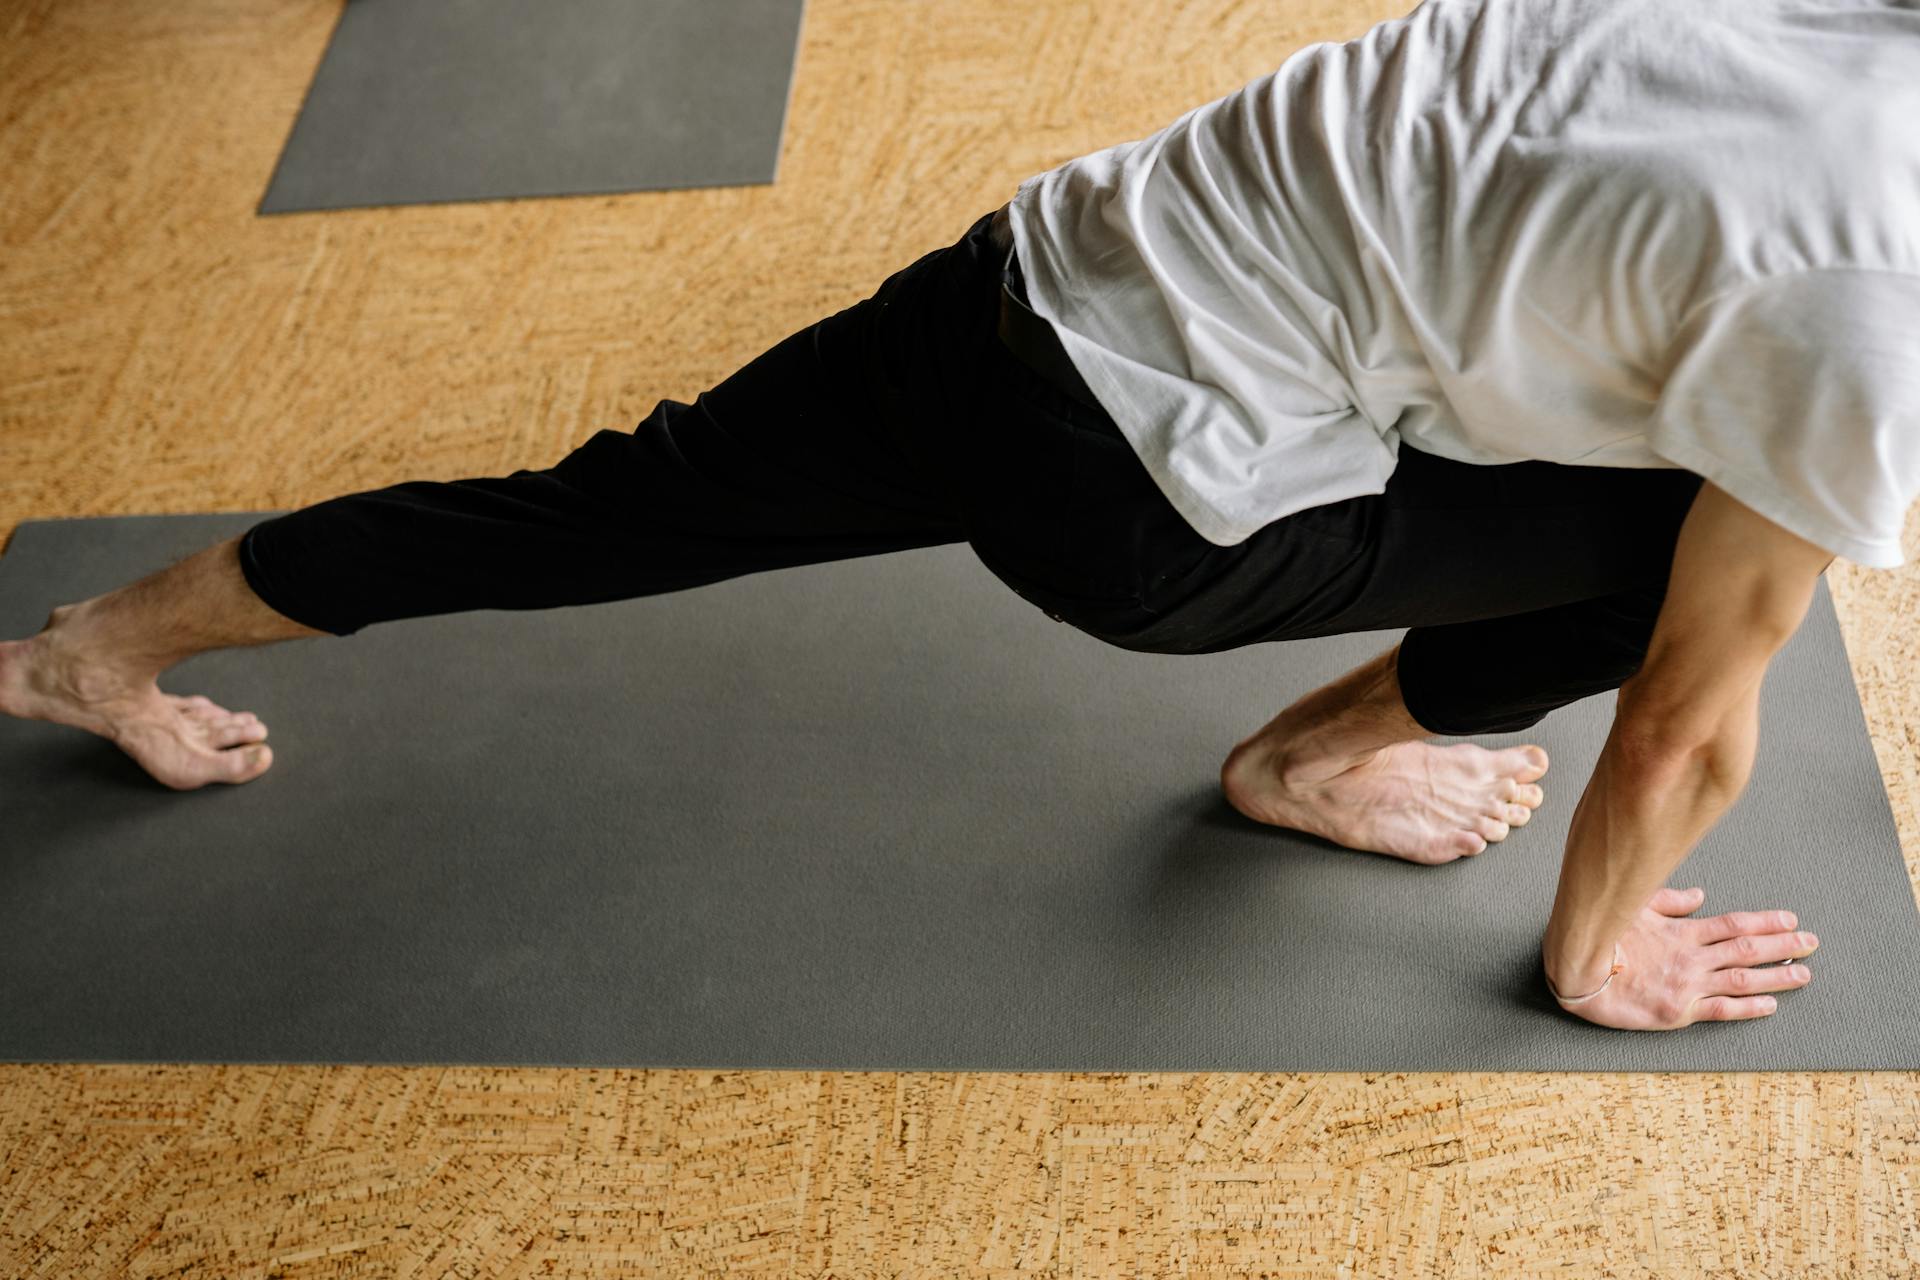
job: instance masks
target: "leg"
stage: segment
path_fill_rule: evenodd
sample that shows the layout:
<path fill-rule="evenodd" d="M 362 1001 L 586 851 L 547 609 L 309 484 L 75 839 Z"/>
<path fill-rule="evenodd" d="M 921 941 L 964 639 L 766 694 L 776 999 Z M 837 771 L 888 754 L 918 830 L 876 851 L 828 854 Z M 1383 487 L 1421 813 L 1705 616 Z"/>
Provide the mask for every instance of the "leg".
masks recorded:
<path fill-rule="evenodd" d="M 1620 685 L 1641 666 L 1666 592 L 1664 583 L 1540 610 L 1467 622 L 1411 627 L 1397 645 L 1286 709 L 1263 730 L 1289 761 L 1355 764 L 1385 745 L 1428 737 L 1520 732 L 1540 722 L 1550 710 Z M 1498 663 L 1485 660 L 1488 654 L 1502 655 Z"/>
<path fill-rule="evenodd" d="M 1223 767 L 1223 790 L 1238 810 L 1258 820 L 1315 832 L 1349 847 L 1385 852 L 1427 863 L 1478 853 L 1528 821 L 1545 796 L 1535 781 L 1546 773 L 1550 758 L 1535 744 L 1491 753 L 1476 747 L 1433 748 L 1417 741 L 1427 736 L 1517 732 L 1530 728 L 1557 707 L 1618 686 L 1640 669 L 1665 593 L 1664 583 L 1528 613 L 1409 629 L 1399 644 L 1290 706 L 1251 738 L 1238 745 Z M 1427 793 L 1422 803 L 1411 803 L 1417 789 Z"/>
<path fill-rule="evenodd" d="M 1431 862 L 1475 854 L 1526 822 L 1545 794 L 1534 782 L 1546 772 L 1549 757 L 1535 744 L 1493 753 L 1474 746 L 1439 748 L 1409 740 L 1435 734 L 1515 733 L 1530 728 L 1556 708 L 1618 686 L 1641 667 L 1665 594 L 1671 546 L 1700 479 L 1685 472 L 1636 476 L 1595 475 L 1593 483 L 1637 485 L 1643 501 L 1625 508 L 1615 545 L 1641 557 L 1645 569 L 1637 586 L 1541 608 L 1483 616 L 1469 598 L 1465 619 L 1411 626 L 1396 647 L 1330 688 L 1337 696 L 1296 704 L 1236 751 L 1222 777 L 1244 811 L 1326 834 L 1340 842 Z"/>
<path fill-rule="evenodd" d="M 1453 735 L 1520 732 L 1532 727 L 1557 708 L 1618 687 L 1641 669 L 1666 592 L 1665 575 L 1658 580 L 1635 588 L 1538 610 L 1469 621 L 1411 627 L 1399 646 L 1397 675 L 1412 718 L 1427 733 Z M 1502 655 L 1497 664 L 1484 660 L 1489 653 Z"/>
<path fill-rule="evenodd" d="M 1237 547 L 1206 545 L 1165 503 L 1135 460 L 1085 488 L 1114 499 L 1073 509 L 1074 528 L 1125 533 L 1145 555 L 1133 604 L 1074 612 L 1063 596 L 1052 599 L 1081 629 L 1121 647 L 1149 652 L 1207 654 L 1263 642 L 1405 627 L 1402 643 L 1288 707 L 1230 754 L 1221 774 L 1228 800 L 1255 820 L 1313 831 L 1339 843 L 1428 863 L 1480 852 L 1531 816 L 1549 760 L 1538 744 L 1489 751 L 1471 743 L 1439 748 L 1419 740 L 1437 733 L 1511 732 L 1529 727 L 1554 708 L 1617 685 L 1638 669 L 1658 611 L 1680 525 L 1702 481 L 1685 471 L 1574 467 L 1543 462 L 1481 467 L 1404 448 L 1386 491 L 1282 517 Z"/>
<path fill-rule="evenodd" d="M 111 738 L 166 785 L 182 789 L 255 778 L 272 763 L 257 719 L 161 692 L 155 678 L 169 666 L 206 650 L 306 636 L 348 635 L 372 623 L 485 608 L 528 609 L 585 604 L 673 591 L 754 572 L 957 541 L 967 536 L 935 453 L 969 351 L 975 350 L 987 219 L 981 218 L 957 245 L 930 253 L 887 279 L 874 296 L 787 338 L 690 404 L 664 399 L 633 433 L 601 431 L 549 470 L 450 482 L 415 481 L 334 499 L 276 518 L 110 595 L 57 610 L 40 636 L 0 645 L 0 712 L 72 725 Z"/>
<path fill-rule="evenodd" d="M 0 713 L 66 724 L 111 738 L 166 785 L 185 790 L 215 781 L 240 783 L 261 775 L 272 763 L 266 728 L 250 713 L 231 713 L 203 698 L 178 698 L 161 693 L 155 678 L 168 667 L 205 650 L 324 634 L 274 612 L 249 589 L 239 567 L 238 539 L 231 539 L 107 595 L 55 609 L 46 629 L 30 640 L 0 643 Z"/>

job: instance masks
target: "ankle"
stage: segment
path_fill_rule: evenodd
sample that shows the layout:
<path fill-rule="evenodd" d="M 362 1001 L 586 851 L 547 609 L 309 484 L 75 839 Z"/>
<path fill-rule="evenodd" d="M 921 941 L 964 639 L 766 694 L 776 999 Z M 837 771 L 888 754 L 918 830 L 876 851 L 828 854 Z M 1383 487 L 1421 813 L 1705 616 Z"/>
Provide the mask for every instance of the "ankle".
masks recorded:
<path fill-rule="evenodd" d="M 147 671 L 132 663 L 117 660 L 104 651 L 89 624 L 90 616 L 86 602 L 55 607 L 42 631 L 25 642 L 22 666 L 31 689 L 42 695 L 90 704 L 120 701 L 153 683 L 157 672 Z"/>
<path fill-rule="evenodd" d="M 1357 746 L 1335 742 L 1303 740 L 1271 748 L 1268 766 L 1285 789 L 1306 792 L 1343 773 L 1371 762 L 1392 744 L 1364 742 Z"/>
<path fill-rule="evenodd" d="M 1421 740 L 1430 735 L 1409 714 L 1400 696 L 1393 664 L 1395 651 L 1389 651 L 1281 712 L 1256 737 L 1275 771 L 1287 782 L 1312 784 L 1376 758 L 1382 750 L 1401 742 Z"/>
<path fill-rule="evenodd" d="M 1326 739 L 1289 733 L 1283 717 L 1234 747 L 1223 765 L 1223 782 L 1234 788 L 1270 793 L 1274 789 L 1305 799 L 1323 783 L 1378 754 L 1378 748 L 1365 751 L 1340 750 Z"/>

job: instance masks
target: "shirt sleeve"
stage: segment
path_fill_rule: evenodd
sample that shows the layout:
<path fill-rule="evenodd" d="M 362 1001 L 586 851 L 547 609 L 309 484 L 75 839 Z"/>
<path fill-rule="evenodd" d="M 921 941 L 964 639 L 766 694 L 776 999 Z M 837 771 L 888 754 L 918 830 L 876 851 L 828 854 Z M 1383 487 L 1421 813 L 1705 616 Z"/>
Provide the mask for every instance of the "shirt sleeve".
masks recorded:
<path fill-rule="evenodd" d="M 1656 404 L 1646 440 L 1654 453 L 1702 476 L 1765 517 L 1839 556 L 1868 567 L 1893 568 L 1906 563 L 1900 542 L 1907 509 L 1920 494 L 1920 276 L 1872 269 L 1810 270 L 1756 281 L 1710 298 L 1688 316 L 1676 338 L 1674 361 Z"/>

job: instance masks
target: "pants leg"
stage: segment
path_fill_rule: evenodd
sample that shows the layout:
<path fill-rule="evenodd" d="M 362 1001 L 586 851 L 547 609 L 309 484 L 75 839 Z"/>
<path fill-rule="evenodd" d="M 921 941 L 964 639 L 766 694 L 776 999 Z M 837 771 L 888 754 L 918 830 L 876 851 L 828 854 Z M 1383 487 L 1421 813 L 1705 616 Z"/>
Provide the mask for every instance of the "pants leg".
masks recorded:
<path fill-rule="evenodd" d="M 1533 727 L 1551 711 L 1594 694 L 1617 688 L 1641 668 L 1666 590 L 1664 582 L 1541 610 L 1465 622 L 1411 627 L 1402 638 L 1396 672 L 1409 713 L 1428 731 L 1442 736 L 1520 732 Z"/>
<path fill-rule="evenodd" d="M 1665 595 L 1680 527 L 1704 480 L 1685 470 L 1582 467 L 1540 462 L 1483 467 L 1402 448 L 1405 476 L 1379 519 L 1387 549 L 1374 568 L 1383 581 L 1423 584 L 1411 594 L 1420 611 L 1407 617 L 1397 662 L 1400 687 L 1410 714 L 1430 732 L 1450 736 L 1516 732 L 1531 728 L 1553 710 L 1618 686 L 1641 669 Z"/>
<path fill-rule="evenodd" d="M 791 336 L 688 405 L 663 399 L 633 433 L 602 431 L 553 467 L 499 478 L 405 483 L 327 501 L 256 525 L 241 544 L 247 580 L 271 607 L 301 623 L 342 635 L 379 621 L 481 608 L 546 608 L 672 591 L 763 570 L 966 540 L 993 573 L 1048 614 L 1121 648 L 1203 654 L 1264 642 L 1404 626 L 1400 681 L 1416 718 L 1437 733 L 1466 734 L 1525 728 L 1556 707 L 1616 685 L 1639 667 L 1664 590 L 1678 527 L 1702 480 L 1686 471 L 1459 463 L 1404 446 L 1386 490 L 1279 519 L 1234 548 L 1207 544 L 1173 511 L 1107 413 L 1074 400 L 1013 357 L 993 336 L 1001 256 L 987 243 L 988 214 L 958 241 L 893 274 L 872 297 Z"/>
<path fill-rule="evenodd" d="M 1083 431 L 1096 441 L 1076 454 L 1075 502 L 1068 518 L 1088 556 L 1135 556 L 1131 594 L 1092 602 L 1075 599 L 1066 577 L 1022 592 L 1107 643 L 1146 652 L 1207 654 L 1272 641 L 1404 627 L 1398 675 L 1411 714 L 1435 734 L 1463 735 L 1524 730 L 1556 708 L 1618 685 L 1640 668 L 1663 600 L 1679 529 L 1703 479 L 1684 470 L 1581 467 L 1541 462 L 1474 466 L 1402 446 L 1385 492 L 1316 507 L 1276 521 L 1235 547 L 1214 547 L 1185 526 L 1109 422 L 1104 429 L 1081 409 Z"/>
<path fill-rule="evenodd" d="M 955 246 L 932 252 L 888 278 L 870 298 L 793 334 L 688 404 L 664 398 L 633 432 L 602 430 L 551 468 L 448 482 L 412 481 L 332 499 L 259 523 L 243 539 L 240 558 L 249 583 L 267 604 L 295 621 L 342 636 L 378 622 L 484 608 L 527 609 L 586 604 L 673 591 L 760 571 L 961 541 L 968 535 L 938 441 L 967 403 L 956 384 L 982 335 L 980 282 L 991 267 L 982 217 Z"/>

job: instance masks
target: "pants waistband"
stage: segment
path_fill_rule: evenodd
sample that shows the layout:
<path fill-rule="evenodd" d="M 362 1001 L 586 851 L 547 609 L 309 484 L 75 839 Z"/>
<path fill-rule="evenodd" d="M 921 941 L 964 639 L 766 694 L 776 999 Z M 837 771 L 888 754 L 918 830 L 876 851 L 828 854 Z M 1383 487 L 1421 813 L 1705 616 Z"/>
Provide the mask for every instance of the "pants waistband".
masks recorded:
<path fill-rule="evenodd" d="M 1023 274 L 1012 239 L 1008 212 L 1004 205 L 994 216 L 989 229 L 990 241 L 996 246 L 1005 245 L 1005 257 L 1001 271 L 998 330 L 999 339 L 1016 356 L 1057 387 L 1089 407 L 1105 411 L 1071 361 L 1050 322 L 1029 307 Z"/>

